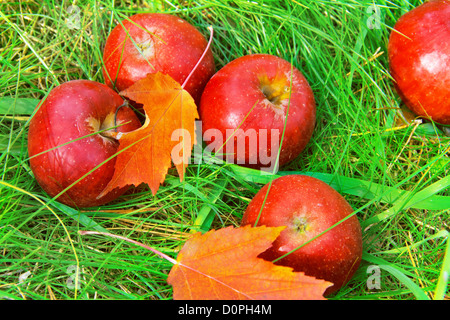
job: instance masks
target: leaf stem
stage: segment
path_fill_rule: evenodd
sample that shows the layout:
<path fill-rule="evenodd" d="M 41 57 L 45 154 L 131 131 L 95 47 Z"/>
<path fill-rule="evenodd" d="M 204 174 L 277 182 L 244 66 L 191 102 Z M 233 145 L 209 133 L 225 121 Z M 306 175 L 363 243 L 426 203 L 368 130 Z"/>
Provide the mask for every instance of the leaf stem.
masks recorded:
<path fill-rule="evenodd" d="M 179 263 L 174 259 L 167 255 L 151 247 L 137 241 L 121 236 L 109 233 L 96 231 L 90 231 L 80 230 L 78 231 L 80 235 L 102 235 L 120 239 L 129 242 L 144 248 L 167 260 L 173 264 L 175 265 Z"/>
<path fill-rule="evenodd" d="M 186 85 L 190 78 L 197 68 L 198 66 L 201 62 L 208 51 L 212 42 L 213 36 L 213 27 L 209 25 L 208 29 L 210 32 L 210 37 L 207 45 L 202 55 L 199 59 L 194 67 L 183 83 L 181 87 L 184 89 L 185 85 Z"/>

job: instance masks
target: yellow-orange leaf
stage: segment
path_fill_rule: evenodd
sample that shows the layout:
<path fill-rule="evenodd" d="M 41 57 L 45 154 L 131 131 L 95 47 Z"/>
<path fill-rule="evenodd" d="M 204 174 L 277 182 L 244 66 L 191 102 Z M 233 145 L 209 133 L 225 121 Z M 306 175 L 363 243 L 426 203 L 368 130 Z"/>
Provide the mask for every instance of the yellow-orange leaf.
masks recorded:
<path fill-rule="evenodd" d="M 144 125 L 137 130 L 123 134 L 118 137 L 120 143 L 113 178 L 101 194 L 105 194 L 117 187 L 122 187 L 128 185 L 133 185 L 137 186 L 142 183 L 147 183 L 155 195 L 173 161 L 182 181 L 195 139 L 195 120 L 198 116 L 197 108 L 193 99 L 188 92 L 183 89 L 180 84 L 164 73 L 155 73 L 143 78 L 121 93 L 130 99 L 143 105 L 146 117 Z"/>
<path fill-rule="evenodd" d="M 229 227 L 215 231 L 210 231 L 204 235 L 197 233 L 185 243 L 177 258 L 177 263 L 172 268 L 168 278 L 168 283 L 172 285 L 174 299 L 191 299 L 195 300 L 214 299 L 226 300 L 257 299 L 324 299 L 323 294 L 326 288 L 333 284 L 310 277 L 300 272 L 293 272 L 291 268 L 279 266 L 256 257 L 270 247 L 284 227 L 256 227 L 246 226 L 238 228 Z"/>

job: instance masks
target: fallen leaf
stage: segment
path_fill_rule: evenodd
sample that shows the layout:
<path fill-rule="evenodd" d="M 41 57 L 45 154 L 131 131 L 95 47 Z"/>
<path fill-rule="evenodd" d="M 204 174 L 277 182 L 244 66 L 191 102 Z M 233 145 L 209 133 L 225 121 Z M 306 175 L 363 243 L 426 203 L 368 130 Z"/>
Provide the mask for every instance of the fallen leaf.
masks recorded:
<path fill-rule="evenodd" d="M 228 227 L 216 231 L 212 230 L 205 234 L 198 233 L 194 235 L 187 241 L 178 255 L 177 262 L 172 268 L 167 280 L 173 287 L 173 295 L 174 299 L 204 300 L 209 299 L 227 300 L 258 299 L 272 300 L 281 299 L 291 300 L 298 299 L 324 299 L 323 294 L 326 288 L 332 285 L 331 283 L 308 276 L 301 272 L 294 272 L 291 268 L 275 265 L 256 256 L 268 249 L 284 227 L 256 227 L 246 226 L 238 228 Z"/>
<path fill-rule="evenodd" d="M 120 94 L 142 105 L 146 116 L 144 125 L 137 130 L 118 135 L 119 146 L 114 175 L 102 194 L 105 194 L 118 187 L 123 187 L 127 185 L 139 186 L 142 182 L 148 184 L 153 194 L 157 192 L 167 173 L 173 160 L 181 180 L 183 180 L 185 169 L 188 163 L 195 140 L 195 119 L 199 118 L 195 102 L 189 93 L 182 88 L 180 84 L 165 74 L 159 72 L 154 74 L 149 74 L 122 92 Z"/>

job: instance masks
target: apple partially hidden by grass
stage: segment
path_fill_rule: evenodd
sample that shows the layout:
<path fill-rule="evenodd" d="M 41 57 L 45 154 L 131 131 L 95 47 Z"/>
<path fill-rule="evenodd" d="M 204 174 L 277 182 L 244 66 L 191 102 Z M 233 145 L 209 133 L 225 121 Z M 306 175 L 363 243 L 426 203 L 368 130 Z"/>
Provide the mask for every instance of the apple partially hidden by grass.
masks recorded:
<path fill-rule="evenodd" d="M 103 84 L 87 80 L 74 80 L 62 84 L 52 90 L 46 98 L 38 105 L 38 109 L 30 122 L 28 138 L 28 148 L 30 159 L 30 166 L 39 184 L 50 196 L 54 197 L 92 170 L 92 172 L 57 198 L 58 201 L 73 207 L 88 207 L 101 205 L 115 199 L 125 192 L 127 188 L 115 189 L 101 198 L 97 198 L 112 178 L 114 171 L 115 158 L 106 161 L 117 152 L 119 144 L 115 137 L 116 132 L 126 132 L 138 129 L 141 125 L 137 117 L 131 108 L 125 107 L 118 109 L 125 101 L 110 88 Z"/>
<path fill-rule="evenodd" d="M 213 76 L 206 86 L 202 96 L 199 111 L 205 140 L 210 139 L 208 145 L 209 149 L 217 154 L 227 154 L 226 159 L 230 162 L 256 168 L 267 167 L 272 167 L 278 154 L 279 148 L 283 139 L 278 165 L 282 166 L 297 157 L 307 144 L 312 136 L 315 124 L 316 109 L 314 95 L 306 79 L 301 72 L 284 59 L 273 55 L 263 54 L 254 54 L 238 58 L 226 65 Z"/>
<path fill-rule="evenodd" d="M 182 85 L 196 65 L 207 46 L 207 41 L 197 29 L 186 21 L 173 15 L 158 13 L 144 13 L 134 15 L 124 20 L 113 29 L 106 40 L 103 56 L 104 64 L 103 73 L 106 84 L 111 87 L 115 87 L 119 92 L 124 90 L 150 73 L 161 72 L 170 76 Z M 204 87 L 215 71 L 214 59 L 211 49 L 208 49 L 204 57 L 184 87 L 191 95 L 198 104 Z"/>
<path fill-rule="evenodd" d="M 274 243 L 272 247 L 259 256 L 266 260 L 271 261 L 287 255 L 274 263 L 287 266 L 311 276 L 329 281 L 335 284 L 326 290 L 325 295 L 328 295 L 338 290 L 350 280 L 359 266 L 362 256 L 362 234 L 360 224 L 356 216 L 350 216 L 354 211 L 349 204 L 339 193 L 326 183 L 313 177 L 301 175 L 288 175 L 276 179 L 262 188 L 251 201 L 243 216 L 242 225 L 267 226 L 271 227 L 286 226 Z M 347 219 L 333 228 L 330 227 L 345 219 Z M 327 231 L 319 236 L 323 231 Z"/>
<path fill-rule="evenodd" d="M 439 124 L 450 125 L 450 1 L 444 0 L 427 2 L 406 13 L 397 21 L 391 34 L 388 45 L 389 65 L 395 88 L 405 105 L 418 116 L 431 119 Z"/>

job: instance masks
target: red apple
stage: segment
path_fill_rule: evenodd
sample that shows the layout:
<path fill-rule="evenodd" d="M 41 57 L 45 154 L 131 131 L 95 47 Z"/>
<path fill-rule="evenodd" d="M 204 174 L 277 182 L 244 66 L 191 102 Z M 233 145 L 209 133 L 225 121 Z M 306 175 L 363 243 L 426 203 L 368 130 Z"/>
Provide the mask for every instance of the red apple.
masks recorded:
<path fill-rule="evenodd" d="M 104 84 L 86 80 L 74 80 L 62 84 L 53 89 L 41 104 L 30 122 L 28 138 L 28 148 L 30 159 L 30 166 L 39 184 L 52 198 L 90 171 L 116 153 L 118 149 L 118 141 L 113 138 L 114 129 L 104 132 L 95 134 L 93 133 L 119 125 L 117 132 L 125 132 L 137 129 L 142 125 L 131 108 L 125 107 L 117 108 L 125 102 L 118 94 Z M 114 171 L 115 157 L 105 163 L 56 199 L 61 202 L 74 207 L 84 207 L 97 206 L 113 200 L 122 194 L 127 188 L 114 190 L 99 199 L 96 199 L 112 178 Z M 115 122 L 115 114 L 117 110 L 117 116 Z"/>
<path fill-rule="evenodd" d="M 400 17 L 394 27 L 389 39 L 388 48 L 390 71 L 394 80 L 394 84 L 399 95 L 407 107 L 417 115 L 442 124 L 450 124 L 450 1 L 429 1 L 417 7 Z"/>
<path fill-rule="evenodd" d="M 161 72 L 170 76 L 178 82 L 182 84 L 194 68 L 207 46 L 207 41 L 196 28 L 184 20 L 173 15 L 156 13 L 135 14 L 124 20 L 113 29 L 107 39 L 103 55 L 104 63 L 103 74 L 107 85 L 111 87 L 115 86 L 120 92 L 150 73 Z M 198 103 L 204 87 L 215 71 L 214 59 L 212 52 L 209 48 L 205 56 L 184 87 Z"/>
<path fill-rule="evenodd" d="M 279 159 L 279 166 L 284 165 L 298 156 L 308 143 L 314 130 L 316 110 L 313 93 L 307 81 L 301 72 L 284 59 L 273 55 L 263 54 L 254 54 L 241 57 L 227 64 L 212 77 L 206 86 L 202 96 L 199 111 L 202 122 L 203 139 L 211 141 L 208 145 L 210 150 L 219 153 L 226 153 L 228 161 L 255 168 L 273 167 L 285 128 L 284 136 Z"/>
<path fill-rule="evenodd" d="M 326 296 L 338 290 L 350 280 L 359 266 L 362 256 L 362 237 L 360 224 L 356 216 L 347 217 L 353 213 L 353 209 L 349 204 L 339 193 L 326 183 L 313 177 L 301 175 L 288 175 L 276 179 L 262 188 L 251 201 L 243 216 L 242 225 L 265 225 L 270 227 L 287 226 L 274 242 L 272 247 L 259 256 L 265 260 L 272 261 L 294 250 L 342 220 L 347 219 L 315 239 L 293 252 L 277 261 L 276 264 L 287 266 L 311 276 L 329 281 L 335 284 L 324 292 Z"/>

